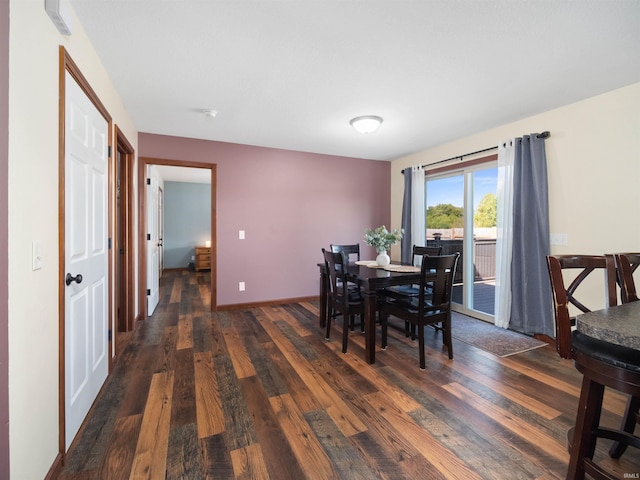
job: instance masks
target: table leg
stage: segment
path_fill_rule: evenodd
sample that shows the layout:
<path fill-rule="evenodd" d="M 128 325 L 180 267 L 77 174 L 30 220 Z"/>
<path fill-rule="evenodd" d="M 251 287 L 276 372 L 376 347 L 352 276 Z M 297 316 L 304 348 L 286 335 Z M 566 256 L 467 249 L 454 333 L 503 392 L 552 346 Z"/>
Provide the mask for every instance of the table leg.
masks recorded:
<path fill-rule="evenodd" d="M 319 325 L 321 329 L 326 327 L 328 307 L 327 282 L 328 281 L 326 273 L 323 271 L 321 271 L 320 280 L 320 297 L 319 304 L 320 312 Z"/>
<path fill-rule="evenodd" d="M 364 305 L 365 327 L 365 360 L 370 364 L 375 363 L 375 350 L 376 328 L 376 322 L 375 318 L 376 310 L 376 291 L 372 292 L 364 292 Z"/>

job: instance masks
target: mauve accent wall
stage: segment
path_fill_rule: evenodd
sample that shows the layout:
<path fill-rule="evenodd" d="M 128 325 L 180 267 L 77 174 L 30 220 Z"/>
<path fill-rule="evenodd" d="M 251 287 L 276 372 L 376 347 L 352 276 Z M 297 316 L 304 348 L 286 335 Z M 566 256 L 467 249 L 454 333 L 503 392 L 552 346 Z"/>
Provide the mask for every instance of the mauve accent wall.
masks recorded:
<path fill-rule="evenodd" d="M 217 185 L 213 186 L 217 199 L 217 305 L 221 306 L 314 296 L 319 294 L 319 273 L 317 265 L 322 259 L 321 248 L 328 248 L 331 243 L 360 243 L 363 258 L 374 258 L 375 251 L 362 243 L 363 229 L 390 223 L 390 162 L 340 157 L 186 138 L 140 133 L 137 152 L 142 157 L 217 164 Z M 238 282 L 245 282 L 246 290 L 239 293 Z M 239 230 L 245 230 L 246 239 L 238 240 Z"/>
<path fill-rule="evenodd" d="M 9 423 L 8 390 L 8 238 L 8 113 L 9 51 L 9 1 L 2 1 L 0 5 L 0 479 L 9 478 Z"/>

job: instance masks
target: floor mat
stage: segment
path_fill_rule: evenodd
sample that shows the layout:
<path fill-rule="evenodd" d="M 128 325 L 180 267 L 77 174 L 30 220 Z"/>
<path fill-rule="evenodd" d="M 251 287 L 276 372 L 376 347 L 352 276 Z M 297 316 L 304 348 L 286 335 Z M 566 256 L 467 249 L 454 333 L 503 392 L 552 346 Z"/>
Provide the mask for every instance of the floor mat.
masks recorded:
<path fill-rule="evenodd" d="M 483 321 L 466 316 L 456 312 L 452 312 L 452 336 L 460 341 L 470 344 L 501 357 L 505 357 L 524 352 L 547 345 L 547 343 L 526 335 L 506 329 L 501 328 Z"/>

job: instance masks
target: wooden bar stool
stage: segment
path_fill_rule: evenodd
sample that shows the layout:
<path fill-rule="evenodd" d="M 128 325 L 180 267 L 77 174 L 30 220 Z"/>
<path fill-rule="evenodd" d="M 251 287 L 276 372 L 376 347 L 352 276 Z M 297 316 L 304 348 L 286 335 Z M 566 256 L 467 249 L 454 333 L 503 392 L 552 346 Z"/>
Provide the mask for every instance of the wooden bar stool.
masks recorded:
<path fill-rule="evenodd" d="M 583 479 L 585 473 L 596 479 L 616 479 L 617 477 L 603 469 L 593 461 L 597 438 L 605 438 L 613 440 L 620 445 L 640 448 L 640 438 L 621 429 L 619 430 L 601 427 L 599 423 L 605 386 L 627 394 L 633 399 L 640 398 L 640 357 L 638 351 L 595 339 L 587 336 L 575 330 L 572 335 L 573 356 L 577 370 L 583 374 L 583 379 L 574 434 L 570 452 L 570 461 L 566 479 Z"/>
<path fill-rule="evenodd" d="M 629 445 L 640 449 L 640 438 L 633 435 L 633 422 L 630 427 L 626 417 L 634 417 L 640 397 L 640 355 L 638 351 L 588 336 L 576 330 L 570 330 L 576 322 L 569 315 L 570 304 L 588 315 L 589 310 L 578 298 L 576 292 L 584 280 L 595 272 L 603 275 L 606 307 L 616 307 L 616 274 L 612 256 L 579 255 L 547 256 L 547 261 L 553 295 L 556 326 L 556 347 L 560 357 L 573 359 L 577 370 L 583 374 L 583 379 L 575 427 L 568 434 L 570 457 L 567 479 L 584 479 L 585 473 L 596 479 L 613 479 L 618 478 L 593 461 L 597 438 L 607 438 L 615 442 L 610 451 L 610 456 L 617 459 Z M 605 387 L 628 394 L 630 398 L 622 425 L 618 430 L 599 426 Z M 563 270 L 572 270 L 575 274 L 574 278 L 565 289 Z"/>

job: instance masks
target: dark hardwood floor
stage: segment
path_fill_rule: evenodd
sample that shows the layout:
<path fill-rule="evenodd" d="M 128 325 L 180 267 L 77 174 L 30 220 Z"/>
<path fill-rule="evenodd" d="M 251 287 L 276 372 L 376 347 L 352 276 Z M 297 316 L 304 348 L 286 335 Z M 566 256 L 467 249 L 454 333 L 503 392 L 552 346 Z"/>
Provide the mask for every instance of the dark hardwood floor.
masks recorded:
<path fill-rule="evenodd" d="M 438 479 L 442 478 L 525 479 L 564 478 L 567 466 L 566 431 L 574 422 L 581 378 L 570 361 L 560 359 L 550 346 L 502 359 L 454 339 L 454 360 L 446 358 L 439 332 L 427 332 L 427 370 L 419 371 L 416 343 L 391 329 L 388 350 L 377 352 L 375 366 L 364 363 L 364 337 L 358 330 L 350 333 L 348 354 L 341 354 L 340 326 L 333 329 L 330 343 L 318 327 L 318 303 L 302 303 L 209 313 L 209 274 L 170 271 L 161 278 L 161 301 L 153 316 L 139 323 L 123 345 L 116 365 L 65 460 L 62 480 L 143 478 L 148 479 L 260 478 L 283 479 Z M 619 462 L 607 458 L 608 441 L 598 446 L 597 458 L 617 469 L 621 478 L 636 478 L 640 468 L 639 452 L 630 449 Z M 625 399 L 607 391 L 603 420 L 609 425 L 618 425 Z"/>

